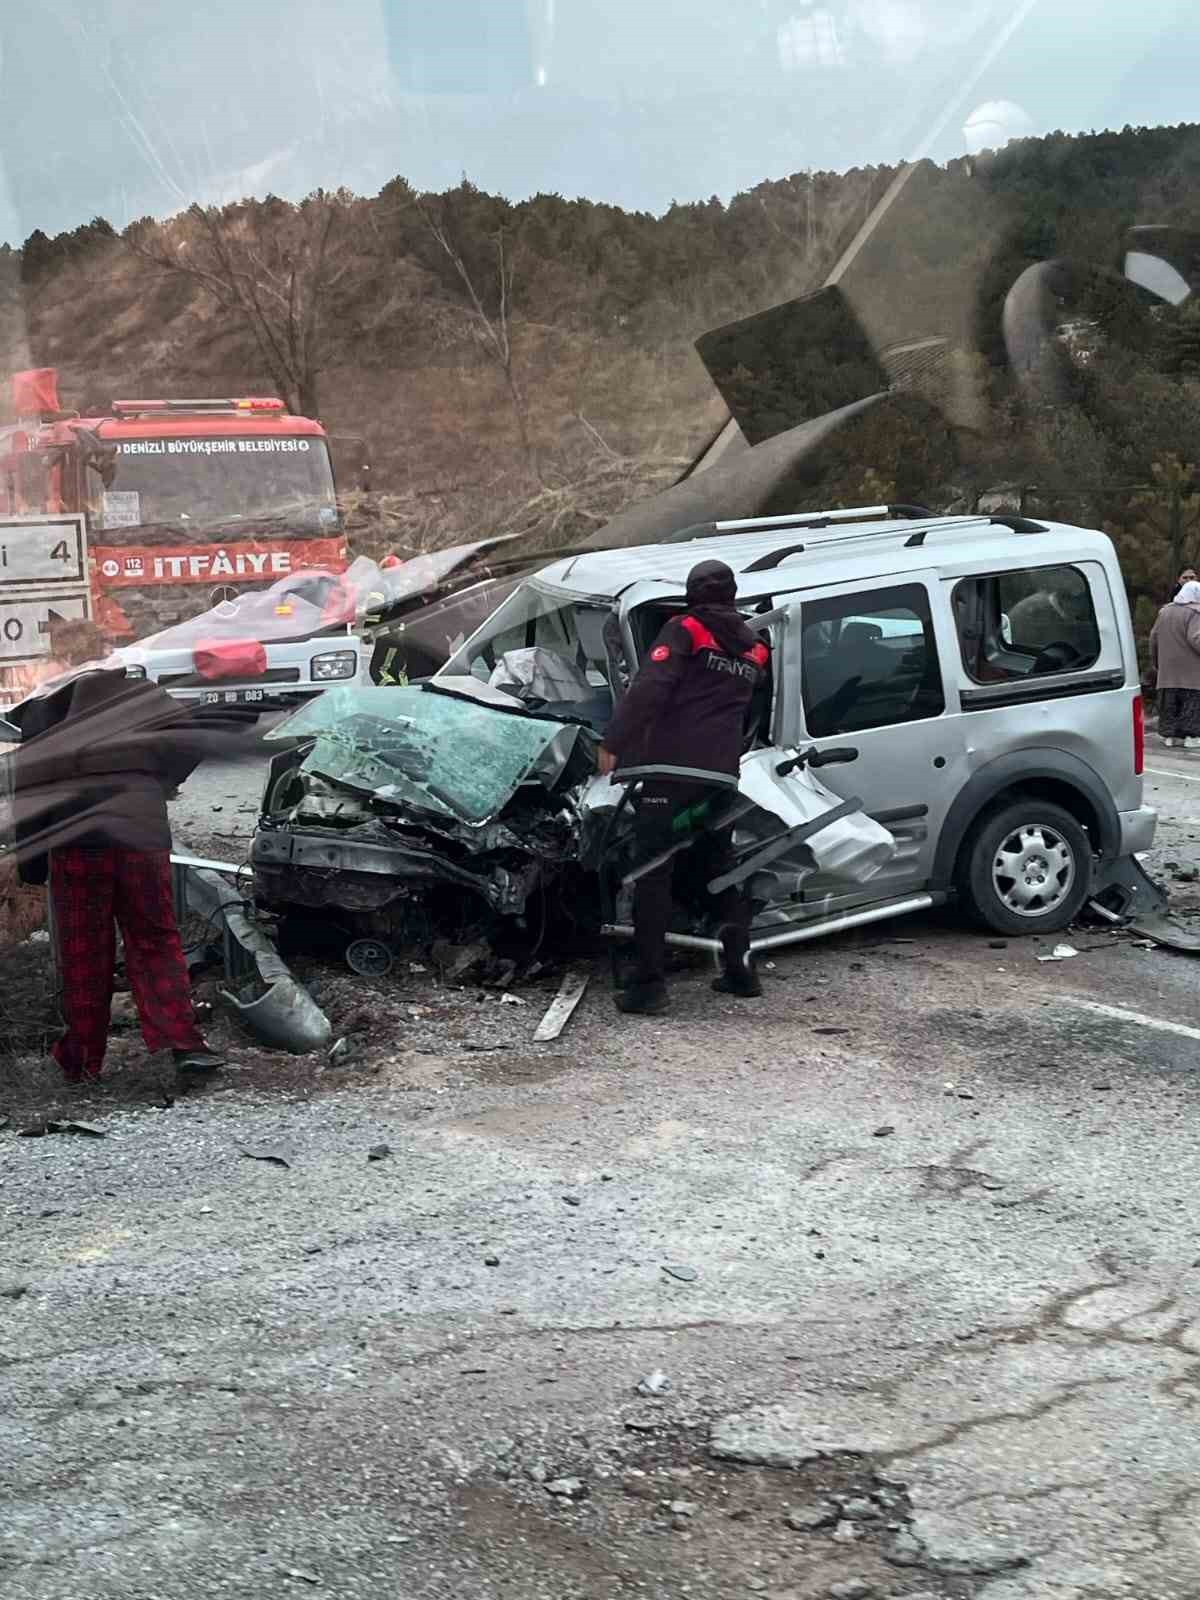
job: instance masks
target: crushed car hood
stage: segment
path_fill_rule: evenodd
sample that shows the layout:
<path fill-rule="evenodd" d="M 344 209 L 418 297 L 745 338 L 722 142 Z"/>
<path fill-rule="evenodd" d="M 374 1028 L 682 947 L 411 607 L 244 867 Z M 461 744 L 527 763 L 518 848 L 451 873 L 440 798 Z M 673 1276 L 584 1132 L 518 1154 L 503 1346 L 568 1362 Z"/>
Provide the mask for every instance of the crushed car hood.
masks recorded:
<path fill-rule="evenodd" d="M 367 794 L 386 806 L 409 809 L 473 828 L 483 828 L 497 817 L 524 783 L 538 783 L 548 789 L 559 779 L 583 732 L 580 727 L 530 714 L 512 697 L 470 681 L 449 680 L 438 686 L 381 687 L 345 686 L 330 689 L 271 730 L 266 737 L 275 741 L 313 738 L 313 745 L 300 767 L 303 775 Z"/>

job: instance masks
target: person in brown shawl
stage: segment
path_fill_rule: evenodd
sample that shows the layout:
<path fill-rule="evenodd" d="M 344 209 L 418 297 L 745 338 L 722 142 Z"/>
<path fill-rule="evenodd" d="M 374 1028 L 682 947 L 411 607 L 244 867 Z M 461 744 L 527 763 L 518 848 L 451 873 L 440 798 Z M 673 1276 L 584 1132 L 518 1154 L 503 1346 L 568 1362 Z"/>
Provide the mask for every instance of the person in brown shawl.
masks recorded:
<path fill-rule="evenodd" d="M 1160 735 L 1167 746 L 1181 745 L 1188 749 L 1200 749 L 1200 582 L 1190 580 L 1182 586 L 1174 600 L 1161 609 L 1150 635 L 1150 661 L 1156 677 Z"/>

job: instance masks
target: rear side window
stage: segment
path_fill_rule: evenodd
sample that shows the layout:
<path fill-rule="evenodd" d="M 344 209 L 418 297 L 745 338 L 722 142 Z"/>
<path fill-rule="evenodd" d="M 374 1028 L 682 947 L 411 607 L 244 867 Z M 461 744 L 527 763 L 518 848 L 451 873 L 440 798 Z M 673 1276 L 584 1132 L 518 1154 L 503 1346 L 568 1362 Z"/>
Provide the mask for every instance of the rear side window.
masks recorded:
<path fill-rule="evenodd" d="M 1069 565 L 1012 571 L 963 580 L 954 589 L 953 606 L 965 670 L 979 684 L 1009 682 L 1086 669 L 1094 665 L 1100 655 L 1100 635 L 1089 585 L 1083 571 Z"/>
<path fill-rule="evenodd" d="M 945 709 L 942 682 L 927 594 L 922 585 L 904 585 L 892 589 L 868 591 L 802 603 L 802 688 L 806 725 L 811 736 L 822 737 L 919 720 L 939 715 Z"/>

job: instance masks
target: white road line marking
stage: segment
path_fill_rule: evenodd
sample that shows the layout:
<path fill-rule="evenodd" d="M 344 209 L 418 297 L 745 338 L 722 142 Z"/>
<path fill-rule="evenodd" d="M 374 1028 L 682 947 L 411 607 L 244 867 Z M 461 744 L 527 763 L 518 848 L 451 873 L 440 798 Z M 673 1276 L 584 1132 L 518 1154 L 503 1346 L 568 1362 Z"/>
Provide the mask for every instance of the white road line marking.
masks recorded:
<path fill-rule="evenodd" d="M 1060 996 L 1058 1002 L 1116 1021 L 1140 1025 L 1156 1031 L 1167 1032 L 1200 1042 L 1200 1029 L 1119 1007 L 1070 996 Z"/>
<path fill-rule="evenodd" d="M 1164 769 L 1156 769 L 1148 767 L 1144 769 L 1146 773 L 1189 782 L 1200 782 L 1200 775 L 1193 775 L 1175 772 Z"/>

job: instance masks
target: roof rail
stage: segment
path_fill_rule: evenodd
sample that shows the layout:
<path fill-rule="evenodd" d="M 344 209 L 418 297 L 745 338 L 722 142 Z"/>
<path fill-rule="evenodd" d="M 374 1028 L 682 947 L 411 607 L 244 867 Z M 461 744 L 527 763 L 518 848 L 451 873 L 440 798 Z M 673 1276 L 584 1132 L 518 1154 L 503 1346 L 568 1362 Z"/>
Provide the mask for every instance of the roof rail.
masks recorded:
<path fill-rule="evenodd" d="M 719 532 L 736 532 L 746 529 L 786 528 L 793 525 L 819 527 L 836 523 L 879 519 L 893 516 L 908 520 L 932 517 L 936 514 L 926 508 L 913 505 L 886 504 L 795 513 L 781 516 L 721 521 L 714 524 Z"/>
<path fill-rule="evenodd" d="M 740 570 L 743 574 L 760 572 L 774 569 L 790 556 L 804 552 L 807 547 L 803 544 L 793 544 L 765 554 Z"/>
<path fill-rule="evenodd" d="M 806 551 L 821 552 L 830 547 L 839 547 L 848 543 L 865 542 L 889 536 L 896 537 L 899 530 L 887 528 L 876 528 L 867 532 L 851 531 L 822 537 L 806 545 L 796 544 L 768 552 L 739 571 L 746 573 L 756 573 L 774 569 L 789 557 Z M 989 522 L 986 517 L 950 516 L 936 521 L 933 528 L 919 530 L 904 540 L 905 548 L 922 545 L 926 532 L 939 531 L 945 528 L 984 524 Z"/>
<path fill-rule="evenodd" d="M 1017 515 L 1009 515 L 995 514 L 990 516 L 991 524 L 1009 527 L 1012 531 L 1023 534 L 1042 533 L 1050 530 L 1041 522 Z"/>
<path fill-rule="evenodd" d="M 819 529 L 845 522 L 885 519 L 891 517 L 909 520 L 933 517 L 935 513 L 921 506 L 905 504 L 891 504 L 865 507 L 841 508 L 769 517 L 706 522 L 688 526 L 667 536 L 660 543 L 677 543 L 735 534 L 776 530 L 783 531 L 791 527 Z"/>
<path fill-rule="evenodd" d="M 988 527 L 997 525 L 1008 527 L 1011 531 L 1022 534 L 1042 533 L 1048 531 L 1044 524 L 1021 516 L 997 514 L 986 516 Z M 928 532 L 938 530 L 925 528 L 915 531 L 905 542 L 905 548 L 915 548 L 923 546 Z"/>

